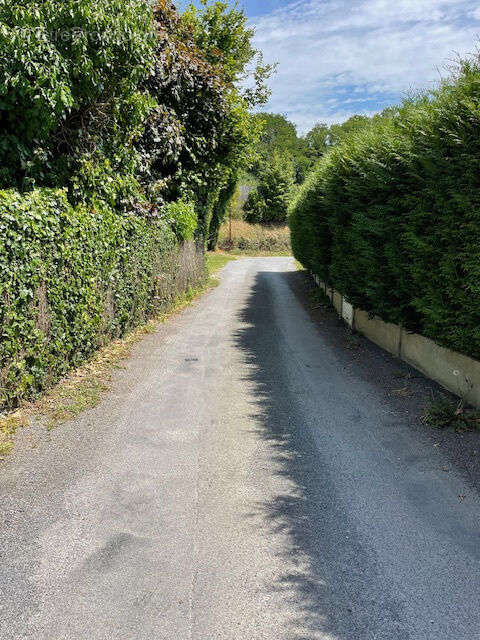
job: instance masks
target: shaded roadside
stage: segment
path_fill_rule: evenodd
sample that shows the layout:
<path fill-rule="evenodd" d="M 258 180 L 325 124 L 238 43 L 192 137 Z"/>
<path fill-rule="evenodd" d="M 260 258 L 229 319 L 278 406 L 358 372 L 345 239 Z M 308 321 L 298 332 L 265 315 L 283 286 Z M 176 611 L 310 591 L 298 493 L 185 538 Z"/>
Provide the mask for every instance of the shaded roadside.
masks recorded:
<path fill-rule="evenodd" d="M 280 337 L 272 294 L 273 278 L 283 277 L 295 291 L 304 284 L 304 276 L 297 272 L 269 273 L 260 271 L 246 305 L 239 315 L 242 328 L 235 333 L 236 346 L 244 353 L 249 373 L 245 378 L 255 397 L 252 417 L 257 425 L 257 436 L 268 442 L 274 456 L 278 475 L 287 480 L 290 490 L 258 504 L 246 517 L 253 520 L 260 519 L 272 535 L 282 533 L 289 542 L 279 553 L 284 572 L 279 579 L 269 586 L 272 593 L 283 592 L 298 614 L 280 640 L 312 640 L 317 637 L 344 640 L 381 638 L 385 640 L 405 640 L 412 637 L 402 622 L 401 602 L 391 596 L 378 569 L 375 553 L 362 539 L 356 530 L 355 522 L 344 509 L 336 490 L 336 479 L 330 474 L 328 461 L 312 436 L 312 417 L 302 410 L 302 398 L 308 391 L 291 382 L 282 363 L 289 355 Z"/>
<path fill-rule="evenodd" d="M 322 335 L 335 348 L 342 365 L 349 374 L 367 379 L 384 395 L 385 402 L 395 410 L 401 412 L 405 421 L 418 433 L 425 438 L 425 446 L 439 448 L 472 487 L 480 491 L 480 432 L 456 432 L 453 428 L 438 429 L 427 426 L 421 421 L 425 409 L 433 399 L 443 397 L 456 401 L 455 396 L 424 376 L 406 363 L 389 354 L 360 334 L 353 334 L 344 322 L 340 320 L 332 306 L 316 302 L 319 290 L 305 271 L 284 273 L 284 277 Z"/>

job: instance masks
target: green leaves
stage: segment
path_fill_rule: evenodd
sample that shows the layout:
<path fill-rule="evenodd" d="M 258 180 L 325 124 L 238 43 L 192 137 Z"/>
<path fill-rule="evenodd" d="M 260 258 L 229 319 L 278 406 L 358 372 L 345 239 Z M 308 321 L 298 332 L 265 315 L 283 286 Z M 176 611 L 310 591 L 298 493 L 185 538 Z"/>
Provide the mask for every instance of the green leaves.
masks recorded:
<path fill-rule="evenodd" d="M 120 212 L 134 209 L 140 215 L 181 199 L 194 201 L 199 221 L 198 233 L 207 236 L 215 200 L 231 174 L 247 160 L 256 132 L 248 109 L 249 103 L 235 83 L 255 54 L 244 13 L 219 1 L 201 11 L 178 14 L 170 0 L 58 0 L 0 0 L 0 188 L 66 187 L 72 204 L 103 201 Z"/>
<path fill-rule="evenodd" d="M 154 71 L 143 86 L 156 101 L 145 124 L 144 133 L 136 143 L 139 156 L 139 178 L 148 198 L 160 209 L 166 203 L 181 199 L 194 201 L 198 218 L 198 234 L 207 238 L 215 237 L 218 219 L 215 207 L 231 175 L 248 161 L 251 146 L 256 139 L 256 129 L 246 101 L 234 83 L 236 74 L 244 70 L 249 58 L 251 31 L 247 28 L 242 11 L 230 10 L 226 3 L 218 2 L 201 12 L 191 9 L 182 15 L 177 14 L 169 0 L 161 0 L 155 5 L 154 14 L 158 38 Z M 240 49 L 246 54 L 238 57 Z"/>
<path fill-rule="evenodd" d="M 198 224 L 198 220 L 194 204 L 191 202 L 179 201 L 165 205 L 161 214 L 161 218 L 167 221 L 174 231 L 179 241 L 184 242 L 192 239 Z"/>
<path fill-rule="evenodd" d="M 244 10 L 239 8 L 237 3 L 232 4 L 221 0 L 202 0 L 200 8 L 191 3 L 180 19 L 186 32 L 183 37 L 191 40 L 202 53 L 202 57 L 211 65 L 226 84 L 237 86 L 237 93 L 241 84 L 250 85 L 240 93 L 250 108 L 266 103 L 270 95 L 266 82 L 275 71 L 276 65 L 264 63 L 262 53 L 253 47 L 254 30 L 248 24 L 248 20 Z"/>
<path fill-rule="evenodd" d="M 142 105 L 130 101 L 139 84 L 150 75 L 153 67 L 156 41 L 151 8 L 142 0 L 27 0 L 20 2 L 3 0 L 0 4 L 0 119 L 2 126 L 0 137 L 0 186 L 30 186 L 34 184 L 67 184 L 77 157 L 87 150 L 97 149 L 113 139 L 120 125 L 127 144 L 145 115 Z M 118 105 L 129 104 L 129 109 L 119 116 Z"/>
<path fill-rule="evenodd" d="M 0 406 L 13 406 L 21 399 L 29 398 L 86 358 L 105 342 L 119 336 L 162 310 L 176 293 L 176 239 L 165 220 L 152 223 L 133 215 L 121 216 L 104 206 L 94 210 L 81 206 L 73 207 L 69 205 L 64 191 L 44 189 L 21 195 L 14 191 L 0 191 L 0 297 L 2 301 L 0 308 Z M 187 237 L 192 235 L 193 215 L 188 205 L 179 206 L 182 210 L 182 233 Z"/>

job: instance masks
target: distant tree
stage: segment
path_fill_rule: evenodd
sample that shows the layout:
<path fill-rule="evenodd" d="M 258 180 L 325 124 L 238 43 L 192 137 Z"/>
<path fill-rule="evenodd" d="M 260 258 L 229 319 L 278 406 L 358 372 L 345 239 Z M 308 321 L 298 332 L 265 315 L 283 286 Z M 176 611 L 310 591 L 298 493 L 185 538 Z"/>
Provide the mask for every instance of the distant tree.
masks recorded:
<path fill-rule="evenodd" d="M 338 144 L 346 137 L 354 132 L 363 128 L 370 122 L 370 118 L 362 115 L 354 115 L 346 121 L 340 124 L 331 125 L 329 129 L 329 145 L 334 145 Z"/>
<path fill-rule="evenodd" d="M 269 113 L 260 113 L 255 116 L 257 121 L 261 126 L 261 133 L 258 150 L 264 160 L 272 155 L 275 150 L 279 150 L 284 153 L 287 152 L 294 156 L 297 149 L 298 139 L 295 125 L 282 115 Z"/>
<path fill-rule="evenodd" d="M 318 123 L 301 139 L 305 143 L 304 160 L 304 172 L 303 179 L 310 170 L 325 153 L 330 148 L 340 143 L 348 136 L 354 132 L 359 130 L 371 122 L 371 119 L 365 116 L 355 115 L 343 123 L 330 125 L 330 126 L 325 123 Z M 383 114 L 379 114 L 376 118 L 383 117 Z"/>
<path fill-rule="evenodd" d="M 280 114 L 266 113 L 259 113 L 254 117 L 261 130 L 259 143 L 257 146 L 257 158 L 252 167 L 252 171 L 255 175 L 259 174 L 264 163 L 270 161 L 275 151 L 289 155 L 293 163 L 295 175 L 295 182 L 299 184 L 303 182 L 307 172 L 311 163 L 307 156 L 307 146 L 305 140 L 297 135 L 297 130 L 295 124 L 290 121 L 284 116 Z"/>
<path fill-rule="evenodd" d="M 277 225 L 286 223 L 288 207 L 294 190 L 295 178 L 295 171 L 293 162 L 289 154 L 281 153 L 277 148 L 269 161 L 263 164 L 259 174 L 259 184 L 256 190 L 250 193 L 244 206 L 245 218 L 247 222 L 268 225 Z"/>
<path fill-rule="evenodd" d="M 306 146 L 306 153 L 309 159 L 315 161 L 321 157 L 328 149 L 330 142 L 330 127 L 325 123 L 317 123 L 305 136 L 304 138 Z"/>

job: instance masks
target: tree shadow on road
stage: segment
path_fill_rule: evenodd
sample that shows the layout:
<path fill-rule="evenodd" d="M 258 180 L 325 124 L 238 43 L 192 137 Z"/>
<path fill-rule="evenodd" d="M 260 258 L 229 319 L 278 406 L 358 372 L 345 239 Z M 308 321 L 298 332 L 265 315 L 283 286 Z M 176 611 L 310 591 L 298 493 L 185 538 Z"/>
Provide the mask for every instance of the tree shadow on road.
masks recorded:
<path fill-rule="evenodd" d="M 242 326 L 235 335 L 236 346 L 242 353 L 249 372 L 245 379 L 255 397 L 252 414 L 258 427 L 255 434 L 265 442 L 273 460 L 281 489 L 267 501 L 254 505 L 246 517 L 252 519 L 253 526 L 261 526 L 267 536 L 285 541 L 279 552 L 283 572 L 273 583 L 264 588 L 281 594 L 293 616 L 278 640 L 313 640 L 320 638 L 334 640 L 372 640 L 376 638 L 402 640 L 410 637 L 400 623 L 396 604 L 388 600 L 387 590 L 379 578 L 374 555 L 362 542 L 336 494 L 335 483 L 328 470 L 329 466 L 311 430 L 321 425 L 322 415 L 312 416 L 304 408 L 307 390 L 302 387 L 302 376 L 289 374 L 283 362 L 290 357 L 276 321 L 275 295 L 279 295 L 278 286 L 296 287 L 303 274 L 292 272 L 260 272 L 245 307 L 238 313 Z"/>

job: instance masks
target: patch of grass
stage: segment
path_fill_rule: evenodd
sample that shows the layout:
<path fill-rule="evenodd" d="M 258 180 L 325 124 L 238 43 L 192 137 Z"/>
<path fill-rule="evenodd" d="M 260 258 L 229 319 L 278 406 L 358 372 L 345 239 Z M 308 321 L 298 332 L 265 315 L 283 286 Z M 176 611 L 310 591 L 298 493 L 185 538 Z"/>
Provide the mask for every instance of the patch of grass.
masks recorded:
<path fill-rule="evenodd" d="M 175 313 L 189 305 L 195 298 L 215 284 L 210 277 L 201 285 L 178 296 L 168 311 L 134 330 L 123 338 L 114 341 L 97 351 L 89 361 L 69 374 L 34 402 L 26 403 L 14 412 L 0 416 L 0 460 L 10 453 L 13 447 L 15 433 L 19 427 L 25 427 L 33 420 L 41 420 L 49 430 L 73 419 L 85 410 L 93 408 L 99 404 L 110 385 L 114 371 L 122 367 L 122 362 L 130 356 L 132 347 L 146 335 L 155 332 L 159 324 L 164 322 Z"/>
<path fill-rule="evenodd" d="M 439 429 L 454 428 L 457 432 L 472 431 L 480 429 L 480 411 L 465 407 L 463 400 L 458 401 L 449 399 L 445 397 L 441 397 L 431 401 L 427 406 L 422 417 L 422 421 L 428 426 Z"/>
<path fill-rule="evenodd" d="M 305 267 L 296 259 L 295 260 L 295 267 L 297 271 L 306 271 Z"/>
<path fill-rule="evenodd" d="M 206 258 L 206 270 L 208 278 L 207 283 L 208 287 L 215 287 L 220 284 L 220 280 L 213 275 L 227 264 L 227 263 L 236 259 L 236 257 L 220 252 L 208 252 Z"/>
<path fill-rule="evenodd" d="M 225 253 L 215 252 L 208 252 L 206 258 L 206 265 L 207 273 L 210 277 L 216 272 L 222 268 L 229 262 L 236 259 L 234 256 Z"/>
<path fill-rule="evenodd" d="M 10 453 L 13 447 L 13 440 L 17 430 L 22 427 L 27 426 L 28 421 L 22 411 L 18 410 L 10 414 L 2 416 L 0 416 L 0 460 L 2 460 L 6 455 Z"/>

